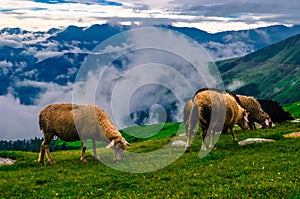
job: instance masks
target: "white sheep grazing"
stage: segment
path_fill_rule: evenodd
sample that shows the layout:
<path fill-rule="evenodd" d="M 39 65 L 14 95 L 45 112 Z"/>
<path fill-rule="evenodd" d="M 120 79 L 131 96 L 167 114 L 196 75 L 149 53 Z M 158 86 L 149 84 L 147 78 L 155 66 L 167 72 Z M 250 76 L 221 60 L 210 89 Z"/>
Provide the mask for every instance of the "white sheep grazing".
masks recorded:
<path fill-rule="evenodd" d="M 236 96 L 238 99 L 241 106 L 245 109 L 246 109 L 249 114 L 249 122 L 251 130 L 256 128 L 254 122 L 256 122 L 262 125 L 262 128 L 268 128 L 272 127 L 272 122 L 270 116 L 262 109 L 260 104 L 259 103 L 254 97 L 242 95 L 236 95 Z"/>
<path fill-rule="evenodd" d="M 107 148 L 111 148 L 113 149 L 116 161 L 121 161 L 124 157 L 124 151 L 126 147 L 130 145 L 122 136 L 118 130 L 117 130 L 104 110 L 95 105 L 59 104 L 51 104 L 46 107 L 40 112 L 39 119 L 40 130 L 44 135 L 44 139 L 42 143 L 38 161 L 40 164 L 44 164 L 44 157 L 45 151 L 48 161 L 52 166 L 54 163 L 49 150 L 49 145 L 54 136 L 56 136 L 65 141 L 69 142 L 81 140 L 82 142 L 82 149 L 81 162 L 86 162 L 87 161 L 85 156 L 86 144 L 87 139 L 92 139 L 93 145 L 93 150 L 95 158 L 98 158 L 96 151 L 96 141 L 104 141 L 108 143 Z"/>
<path fill-rule="evenodd" d="M 243 130 L 248 129 L 248 115 L 247 111 L 240 106 L 235 99 L 234 96 L 227 92 L 215 89 L 201 89 L 194 96 L 192 101 L 193 105 L 190 111 L 190 115 L 187 122 L 187 137 L 186 152 L 190 152 L 191 139 L 191 135 L 197 124 L 199 121 L 199 124 L 202 129 L 202 150 L 205 151 L 206 149 L 205 137 L 210 126 L 212 136 L 210 146 L 208 147 L 212 148 L 214 143 L 214 137 L 216 132 L 220 132 L 224 129 L 230 129 L 232 135 L 233 141 L 237 141 L 233 129 L 234 125 L 238 124 Z M 216 114 L 221 114 L 213 118 L 211 113 Z M 222 112 L 223 114 L 225 118 L 222 118 Z"/>

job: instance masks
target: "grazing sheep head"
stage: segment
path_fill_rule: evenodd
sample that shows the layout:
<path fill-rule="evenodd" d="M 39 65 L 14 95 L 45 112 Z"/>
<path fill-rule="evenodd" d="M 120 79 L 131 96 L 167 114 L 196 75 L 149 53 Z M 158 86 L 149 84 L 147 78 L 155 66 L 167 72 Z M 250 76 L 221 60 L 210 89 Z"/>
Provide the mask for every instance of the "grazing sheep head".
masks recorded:
<path fill-rule="evenodd" d="M 107 146 L 106 148 L 112 148 L 114 152 L 115 157 L 115 161 L 118 161 L 116 162 L 123 160 L 125 155 L 124 152 L 126 148 L 126 146 L 130 146 L 130 145 L 123 137 L 120 137 L 113 139 Z"/>
<path fill-rule="evenodd" d="M 269 128 L 271 128 L 273 126 L 273 122 L 272 122 L 271 118 L 266 119 L 268 120 L 269 124 Z"/>
<path fill-rule="evenodd" d="M 267 118 L 263 121 L 262 126 L 263 129 L 270 128 L 272 127 L 272 122 L 270 118 Z"/>
<path fill-rule="evenodd" d="M 272 121 L 268 114 L 266 113 L 261 109 L 260 112 L 261 117 L 261 121 L 260 124 L 261 124 L 263 129 L 267 128 L 271 128 L 272 126 Z"/>
<path fill-rule="evenodd" d="M 245 110 L 244 109 L 243 114 L 241 118 L 238 122 L 237 124 L 243 129 L 241 130 L 245 130 L 249 129 L 249 124 L 248 115 L 249 115 L 247 111 Z"/>

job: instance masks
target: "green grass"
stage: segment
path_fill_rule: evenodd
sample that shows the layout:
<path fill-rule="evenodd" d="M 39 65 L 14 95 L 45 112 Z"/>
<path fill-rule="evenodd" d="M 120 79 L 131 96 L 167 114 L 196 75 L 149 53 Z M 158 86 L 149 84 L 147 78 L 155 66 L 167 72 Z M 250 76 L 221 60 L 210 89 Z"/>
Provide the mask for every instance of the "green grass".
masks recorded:
<path fill-rule="evenodd" d="M 61 145 L 65 144 L 67 146 L 65 147 L 80 148 L 81 146 L 81 141 L 68 142 L 62 141 L 62 140 L 58 138 L 56 141 L 55 139 L 56 145 L 62 146 Z"/>
<path fill-rule="evenodd" d="M 179 133 L 179 129 L 180 123 L 179 123 L 173 122 L 175 123 L 170 123 L 156 124 L 148 126 L 147 125 L 135 126 L 129 127 L 120 131 L 124 137 L 125 137 L 128 142 L 139 142 L 147 140 L 152 140 L 152 141 L 167 137 L 170 137 L 174 136 Z"/>
<path fill-rule="evenodd" d="M 161 169 L 145 173 L 131 173 L 115 170 L 94 159 L 89 152 L 87 156 L 88 161 L 85 165 L 79 161 L 81 150 L 58 151 L 51 153 L 56 162 L 55 166 L 46 165 L 41 167 L 37 162 L 38 153 L 9 151 L 0 151 L 0 157 L 9 157 L 17 160 L 15 164 L 10 166 L 0 166 L 0 198 L 300 198 L 300 139 L 283 138 L 283 134 L 300 130 L 300 124 L 283 124 L 267 130 L 250 130 L 244 131 L 236 130 L 236 136 L 240 140 L 252 137 L 274 138 L 277 142 L 241 146 L 232 142 L 231 135 L 221 135 L 214 149 L 204 158 L 199 158 L 199 152 L 201 145 L 201 139 L 198 134 L 192 144 L 191 153 L 186 153 L 171 164 Z M 156 134 L 151 136 L 150 140 L 135 142 L 128 148 L 128 152 L 143 153 L 160 149 L 174 139 L 174 128 L 182 134 L 185 130 L 178 127 L 178 123 L 165 124 L 163 130 L 158 134 L 159 138 L 155 139 Z M 130 164 L 147 166 L 150 162 L 141 161 L 133 164 L 127 154 L 120 166 Z M 152 127 L 156 131 L 158 126 L 131 127 L 131 132 L 138 132 L 142 129 L 151 131 Z M 112 156 L 112 152 L 107 149 L 100 149 L 105 151 L 104 156 Z"/>
<path fill-rule="evenodd" d="M 293 103 L 290 105 L 284 107 L 285 110 L 289 112 L 296 118 L 300 118 L 300 101 Z"/>
<path fill-rule="evenodd" d="M 178 134 L 180 123 L 174 122 L 175 123 L 154 124 L 149 126 L 145 125 L 135 126 L 130 127 L 120 130 L 120 131 L 125 138 L 129 143 L 135 142 L 139 142 L 147 140 L 152 140 L 152 141 L 168 137 L 172 137 Z M 59 139 L 55 141 L 57 145 L 61 145 L 66 142 L 66 146 L 69 147 L 80 148 L 81 146 L 81 141 L 67 142 L 63 141 Z M 88 140 L 87 145 L 88 149 L 92 147 L 92 142 Z"/>

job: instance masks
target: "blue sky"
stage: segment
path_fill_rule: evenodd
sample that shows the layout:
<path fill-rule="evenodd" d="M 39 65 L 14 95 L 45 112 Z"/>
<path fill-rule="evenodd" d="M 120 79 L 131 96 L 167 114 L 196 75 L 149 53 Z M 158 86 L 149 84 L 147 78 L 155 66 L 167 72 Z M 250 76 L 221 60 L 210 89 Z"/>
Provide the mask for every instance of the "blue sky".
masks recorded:
<path fill-rule="evenodd" d="M 179 26 L 194 27 L 211 32 L 216 32 L 228 30 L 235 30 L 246 29 L 278 24 L 293 25 L 299 23 L 300 13 L 299 15 L 300 5 L 298 0 L 288 0 L 284 1 L 274 0 L 270 1 L 248 0 L 237 1 L 229 0 L 218 1 L 212 0 L 191 0 L 187 1 L 177 0 L 112 0 L 110 1 L 102 0 L 17 0 L 2 0 L 0 7 L 0 28 L 9 27 L 18 27 L 28 30 L 48 30 L 54 27 L 58 28 L 70 25 L 74 25 L 87 27 L 93 24 L 114 23 L 146 25 L 159 24 L 169 24 Z"/>

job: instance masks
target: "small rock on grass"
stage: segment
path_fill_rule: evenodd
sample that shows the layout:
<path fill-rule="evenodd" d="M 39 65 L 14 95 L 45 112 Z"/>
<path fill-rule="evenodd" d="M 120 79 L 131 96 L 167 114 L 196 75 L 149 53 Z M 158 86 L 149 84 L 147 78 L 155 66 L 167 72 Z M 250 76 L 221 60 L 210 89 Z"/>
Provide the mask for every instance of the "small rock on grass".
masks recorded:
<path fill-rule="evenodd" d="M 13 160 L 9 158 L 1 158 L 0 156 L 0 165 L 10 165 L 14 164 L 15 160 Z"/>
<path fill-rule="evenodd" d="M 181 140 L 177 140 L 171 143 L 173 144 L 170 145 L 175 146 L 185 146 L 186 144 L 186 142 Z"/>
<path fill-rule="evenodd" d="M 296 119 L 294 120 L 290 121 L 293 123 L 300 123 L 300 119 Z"/>
<path fill-rule="evenodd" d="M 248 139 L 240 141 L 240 142 L 237 143 L 240 145 L 245 145 L 255 143 L 271 142 L 275 142 L 276 141 L 272 139 L 258 138 L 248 138 Z"/>

